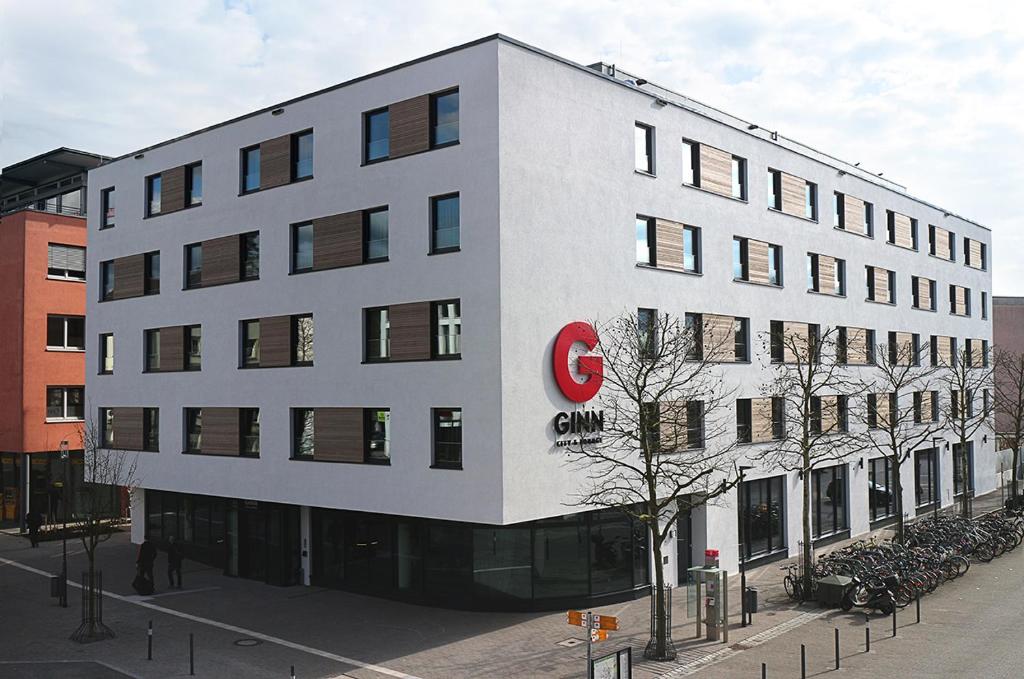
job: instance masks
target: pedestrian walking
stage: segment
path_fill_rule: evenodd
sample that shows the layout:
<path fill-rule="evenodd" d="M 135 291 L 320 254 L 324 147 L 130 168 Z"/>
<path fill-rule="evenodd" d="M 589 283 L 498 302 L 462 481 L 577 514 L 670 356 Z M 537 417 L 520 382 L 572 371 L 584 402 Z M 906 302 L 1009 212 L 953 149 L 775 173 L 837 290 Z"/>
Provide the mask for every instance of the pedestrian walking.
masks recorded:
<path fill-rule="evenodd" d="M 167 547 L 168 557 L 168 572 L 169 588 L 175 587 L 175 573 L 177 576 L 177 583 L 176 588 L 182 589 L 182 573 L 183 551 L 181 545 L 177 542 L 175 537 L 171 536 Z"/>
<path fill-rule="evenodd" d="M 139 549 L 137 560 L 138 573 L 146 579 L 152 584 L 154 584 L 154 579 L 153 570 L 155 561 L 157 557 L 157 548 L 154 542 L 147 537 L 142 544 Z"/>
<path fill-rule="evenodd" d="M 42 523 L 42 515 L 37 511 L 31 511 L 25 516 L 32 548 L 37 548 L 39 543 L 39 534 Z"/>

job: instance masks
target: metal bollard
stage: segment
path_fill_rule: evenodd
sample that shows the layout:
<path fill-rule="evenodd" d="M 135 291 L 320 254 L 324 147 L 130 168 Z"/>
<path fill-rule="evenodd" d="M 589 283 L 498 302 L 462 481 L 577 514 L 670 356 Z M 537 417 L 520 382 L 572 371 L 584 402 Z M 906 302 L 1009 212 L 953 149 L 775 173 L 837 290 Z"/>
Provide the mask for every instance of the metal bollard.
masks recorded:
<path fill-rule="evenodd" d="M 865 629 L 865 652 L 870 652 L 870 643 L 871 639 L 870 632 L 870 628 L 869 624 L 867 620 L 867 616 L 865 616 L 866 620 Z"/>
<path fill-rule="evenodd" d="M 897 622 L 896 613 L 897 609 L 894 602 L 893 604 L 892 613 L 892 637 L 896 637 L 897 631 Z"/>
<path fill-rule="evenodd" d="M 761 667 L 761 679 L 767 679 L 767 674 L 766 663 L 762 662 Z"/>
<path fill-rule="evenodd" d="M 152 661 L 153 641 L 153 624 L 151 619 L 148 623 L 147 638 L 147 644 L 148 648 L 147 653 L 147 660 Z"/>
<path fill-rule="evenodd" d="M 296 679 L 295 669 L 294 665 L 291 665 L 290 672 L 290 679 Z"/>
<path fill-rule="evenodd" d="M 193 633 L 189 633 L 189 650 L 190 672 L 189 671 L 190 676 L 195 676 L 194 667 L 194 637 Z"/>
<path fill-rule="evenodd" d="M 834 628 L 835 638 L 835 668 L 836 670 L 840 669 L 840 632 L 838 627 Z"/>
<path fill-rule="evenodd" d="M 806 652 L 805 645 L 801 643 L 801 679 L 806 679 Z"/>
<path fill-rule="evenodd" d="M 918 590 L 916 598 L 916 623 L 920 625 L 921 619 L 920 593 Z"/>

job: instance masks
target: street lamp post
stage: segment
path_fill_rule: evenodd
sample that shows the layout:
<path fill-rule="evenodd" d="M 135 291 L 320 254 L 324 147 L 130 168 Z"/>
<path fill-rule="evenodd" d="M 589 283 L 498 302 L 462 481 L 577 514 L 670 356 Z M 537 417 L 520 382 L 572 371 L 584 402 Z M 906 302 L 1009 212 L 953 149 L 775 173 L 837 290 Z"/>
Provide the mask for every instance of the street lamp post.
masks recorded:
<path fill-rule="evenodd" d="M 59 447 L 63 468 L 62 490 L 61 497 L 63 518 L 62 539 L 62 567 L 60 597 L 60 605 L 66 609 L 68 605 L 67 596 L 68 566 L 67 561 L 67 513 L 68 495 L 69 491 L 68 486 L 68 442 L 66 439 L 61 441 Z"/>
<path fill-rule="evenodd" d="M 737 495 L 737 506 L 740 513 L 739 529 L 740 535 L 739 543 L 740 553 L 739 563 L 741 582 L 741 626 L 746 627 L 748 623 L 746 576 L 745 571 L 746 549 L 745 545 L 747 516 L 741 506 L 745 471 L 753 468 L 750 466 L 744 466 L 740 465 L 738 469 L 739 473 L 739 483 Z"/>

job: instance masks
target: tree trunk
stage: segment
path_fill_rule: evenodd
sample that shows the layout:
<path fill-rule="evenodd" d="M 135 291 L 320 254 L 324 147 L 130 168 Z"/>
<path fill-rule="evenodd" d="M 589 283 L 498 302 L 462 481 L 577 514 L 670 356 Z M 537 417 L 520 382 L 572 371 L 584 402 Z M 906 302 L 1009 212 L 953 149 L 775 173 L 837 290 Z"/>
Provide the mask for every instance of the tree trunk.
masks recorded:
<path fill-rule="evenodd" d="M 1016 507 L 1016 500 L 1018 493 L 1018 482 L 1017 478 L 1019 465 L 1020 449 L 1018 446 L 1013 449 L 1012 462 L 1011 489 L 1011 499 L 1013 502 L 1011 506 Z"/>
<path fill-rule="evenodd" d="M 892 459 L 893 472 L 895 488 L 895 507 L 897 516 L 896 539 L 898 543 L 903 544 L 905 537 L 905 525 L 903 489 L 901 477 L 901 463 L 898 456 L 894 456 Z"/>
<path fill-rule="evenodd" d="M 656 597 L 654 627 L 652 634 L 655 639 L 655 659 L 662 659 L 666 658 L 667 642 L 667 624 L 665 606 L 665 590 L 664 571 L 662 555 L 662 543 L 658 536 L 652 533 L 652 543 L 655 572 L 655 586 L 652 594 Z"/>
<path fill-rule="evenodd" d="M 959 462 L 962 491 L 961 504 L 961 515 L 966 518 L 970 516 L 970 486 L 968 474 L 968 464 L 967 445 L 962 440 L 960 449 L 961 451 L 960 462 Z"/>
<path fill-rule="evenodd" d="M 812 562 L 813 546 L 811 539 L 811 516 L 810 512 L 811 502 L 811 470 L 806 463 L 802 481 L 803 489 L 803 541 L 802 554 L 804 563 L 803 576 L 803 599 L 808 601 L 811 597 L 813 580 L 813 566 Z"/>

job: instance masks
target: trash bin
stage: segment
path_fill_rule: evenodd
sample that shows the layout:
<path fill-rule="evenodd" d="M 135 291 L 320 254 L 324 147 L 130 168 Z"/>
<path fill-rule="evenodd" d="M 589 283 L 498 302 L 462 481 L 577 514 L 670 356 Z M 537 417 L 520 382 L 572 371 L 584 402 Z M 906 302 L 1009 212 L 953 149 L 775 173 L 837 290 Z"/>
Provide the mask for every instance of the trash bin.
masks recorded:
<path fill-rule="evenodd" d="M 847 589 L 852 582 L 852 578 L 840 575 L 829 575 L 818 581 L 817 594 L 817 600 L 821 605 L 831 607 L 838 607 L 841 603 L 844 595 Z"/>
<path fill-rule="evenodd" d="M 758 613 L 758 590 L 753 587 L 747 587 L 745 594 L 745 609 L 748 614 Z"/>
<path fill-rule="evenodd" d="M 50 596 L 54 598 L 60 597 L 61 586 L 60 577 L 58 576 L 51 576 L 50 581 Z"/>

